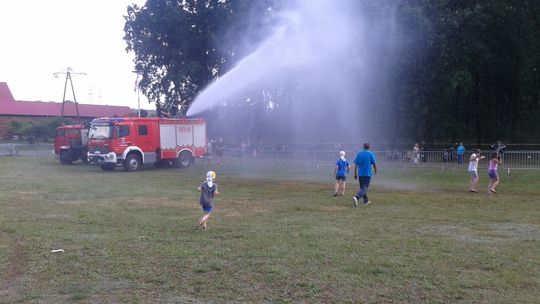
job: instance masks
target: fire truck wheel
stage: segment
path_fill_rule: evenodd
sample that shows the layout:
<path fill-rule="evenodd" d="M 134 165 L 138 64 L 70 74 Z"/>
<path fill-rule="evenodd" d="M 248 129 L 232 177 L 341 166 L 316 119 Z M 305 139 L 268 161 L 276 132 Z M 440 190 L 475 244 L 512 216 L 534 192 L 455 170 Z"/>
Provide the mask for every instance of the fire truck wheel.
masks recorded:
<path fill-rule="evenodd" d="M 136 171 L 140 169 L 142 164 L 141 158 L 138 155 L 134 154 L 129 154 L 124 161 L 124 167 L 126 171 Z"/>
<path fill-rule="evenodd" d="M 115 169 L 116 165 L 114 164 L 101 164 L 100 166 L 102 170 L 107 171 L 113 171 Z"/>
<path fill-rule="evenodd" d="M 188 166 L 192 164 L 193 157 L 192 156 L 190 152 L 185 151 L 181 153 L 180 154 L 178 158 L 179 167 L 182 168 L 188 167 Z"/>
<path fill-rule="evenodd" d="M 64 150 L 62 151 L 60 151 L 60 156 L 59 156 L 61 164 L 67 165 L 71 165 L 72 163 L 72 159 L 70 151 Z"/>

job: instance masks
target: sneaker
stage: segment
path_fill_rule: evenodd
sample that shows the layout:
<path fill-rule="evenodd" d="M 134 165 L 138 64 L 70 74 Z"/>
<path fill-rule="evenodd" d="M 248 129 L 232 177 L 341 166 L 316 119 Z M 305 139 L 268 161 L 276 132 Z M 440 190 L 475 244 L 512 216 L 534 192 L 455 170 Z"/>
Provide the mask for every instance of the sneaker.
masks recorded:
<path fill-rule="evenodd" d="M 472 193 L 477 193 L 477 190 L 473 189 L 468 190 Z"/>
<path fill-rule="evenodd" d="M 355 195 L 352 199 L 353 199 L 354 206 L 357 207 L 358 207 L 358 199 Z"/>
<path fill-rule="evenodd" d="M 368 205 L 372 202 L 368 201 L 364 203 L 364 205 Z"/>
<path fill-rule="evenodd" d="M 335 192 L 333 196 L 336 197 L 339 195 L 336 193 Z"/>
<path fill-rule="evenodd" d="M 493 194 L 497 194 L 498 193 L 494 190 L 496 189 L 490 189 L 490 190 Z"/>

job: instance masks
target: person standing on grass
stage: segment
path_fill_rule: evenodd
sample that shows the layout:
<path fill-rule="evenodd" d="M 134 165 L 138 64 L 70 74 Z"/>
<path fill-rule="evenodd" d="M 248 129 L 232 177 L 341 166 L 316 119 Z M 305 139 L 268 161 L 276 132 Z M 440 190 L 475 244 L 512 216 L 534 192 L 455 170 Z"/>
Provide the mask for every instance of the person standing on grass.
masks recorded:
<path fill-rule="evenodd" d="M 488 193 L 491 194 L 496 194 L 496 188 L 499 183 L 499 178 L 497 170 L 499 164 L 503 164 L 502 163 L 500 156 L 497 152 L 493 152 L 490 157 L 490 159 L 488 169 L 488 175 L 490 179 L 490 181 L 488 187 Z"/>
<path fill-rule="evenodd" d="M 222 137 L 220 137 L 217 143 L 216 142 L 215 148 L 217 159 L 217 164 L 220 165 L 221 163 L 221 159 L 223 155 L 223 153 L 225 149 L 225 144 Z"/>
<path fill-rule="evenodd" d="M 336 163 L 336 166 L 334 172 L 334 176 L 336 180 L 334 197 L 338 196 L 339 192 L 341 192 L 341 196 L 345 195 L 346 181 L 347 175 L 349 171 L 350 167 L 349 161 L 345 159 L 345 154 L 347 154 L 343 151 L 339 151 L 339 158 Z"/>
<path fill-rule="evenodd" d="M 214 196 L 219 195 L 219 193 L 217 189 L 217 185 L 214 181 L 216 175 L 214 171 L 208 171 L 206 175 L 206 180 L 198 188 L 199 191 L 201 191 L 200 201 L 203 211 L 203 216 L 199 222 L 199 227 L 203 229 L 208 229 L 208 225 L 207 223 L 211 214 L 213 207 L 213 202 Z"/>
<path fill-rule="evenodd" d="M 460 142 L 458 147 L 456 151 L 457 153 L 458 166 L 459 165 L 463 165 L 464 154 L 465 152 L 465 147 L 464 147 L 462 142 Z"/>
<path fill-rule="evenodd" d="M 470 182 L 469 191 L 473 193 L 477 193 L 477 185 L 479 178 L 477 170 L 479 161 L 485 158 L 485 157 L 479 154 L 481 153 L 480 149 L 476 149 L 472 155 L 471 155 L 469 163 L 468 172 L 471 178 Z"/>
<path fill-rule="evenodd" d="M 369 187 L 372 175 L 377 175 L 377 168 L 375 159 L 375 155 L 370 151 L 370 143 L 364 143 L 363 148 L 365 149 L 359 152 L 356 157 L 354 161 L 354 179 L 358 179 L 360 188 L 358 193 L 353 197 L 354 206 L 357 207 L 358 205 L 358 200 L 362 197 L 364 205 L 370 204 L 367 194 L 368 187 Z"/>
<path fill-rule="evenodd" d="M 420 160 L 420 148 L 418 143 L 415 143 L 414 147 L 413 148 L 412 154 L 412 158 L 411 160 L 415 165 L 419 164 Z"/>

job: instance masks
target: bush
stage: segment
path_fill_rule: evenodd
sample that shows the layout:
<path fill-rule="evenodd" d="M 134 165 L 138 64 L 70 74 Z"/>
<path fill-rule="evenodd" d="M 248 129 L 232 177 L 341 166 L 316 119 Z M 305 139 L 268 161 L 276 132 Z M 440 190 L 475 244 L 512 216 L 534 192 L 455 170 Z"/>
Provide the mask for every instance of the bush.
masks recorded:
<path fill-rule="evenodd" d="M 68 118 L 58 117 L 54 117 L 50 118 L 47 118 L 35 121 L 29 121 L 13 120 L 9 122 L 9 133 L 12 134 L 28 138 L 32 142 L 37 139 L 41 140 L 49 138 L 53 138 L 55 135 L 55 129 L 59 126 L 63 124 L 73 124 L 72 120 Z"/>

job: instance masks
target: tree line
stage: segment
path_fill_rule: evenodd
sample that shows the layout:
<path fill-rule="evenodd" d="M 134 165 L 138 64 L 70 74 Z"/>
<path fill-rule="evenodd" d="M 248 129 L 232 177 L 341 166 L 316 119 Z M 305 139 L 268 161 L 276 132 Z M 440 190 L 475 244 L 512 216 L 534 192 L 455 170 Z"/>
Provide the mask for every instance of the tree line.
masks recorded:
<path fill-rule="evenodd" d="M 372 111 L 386 118 L 384 122 L 389 131 L 384 136 L 394 139 L 433 142 L 463 141 L 482 143 L 501 139 L 507 142 L 534 142 L 540 139 L 540 56 L 540 0 L 384 0 L 378 1 L 360 0 L 349 2 L 357 7 L 359 23 L 374 25 L 369 30 L 380 36 L 394 37 L 393 47 L 397 49 L 388 66 L 381 65 L 382 71 L 373 71 L 385 75 L 384 102 L 374 103 Z M 141 77 L 139 88 L 156 107 L 158 115 L 164 112 L 177 116 L 183 116 L 196 95 L 215 79 L 233 67 L 236 62 L 251 52 L 250 46 L 262 41 L 271 31 L 280 10 L 291 2 L 283 0 L 149 0 L 142 6 L 130 5 L 125 18 L 125 39 L 128 51 L 135 53 L 135 69 Z M 218 107 L 204 114 L 215 120 L 226 115 L 258 120 L 259 130 L 248 130 L 263 139 L 272 115 L 288 115 L 301 84 L 288 82 L 250 92 L 249 102 Z M 396 33 L 379 26 L 381 16 L 391 16 Z"/>
<path fill-rule="evenodd" d="M 12 140 L 15 138 L 19 140 L 25 139 L 32 143 L 37 140 L 47 140 L 55 137 L 55 132 L 57 127 L 63 124 L 72 124 L 76 123 L 72 119 L 63 117 L 49 117 L 35 120 L 27 119 L 14 119 L 9 121 L 7 130 L 8 138 L 1 138 L 1 140 Z"/>

